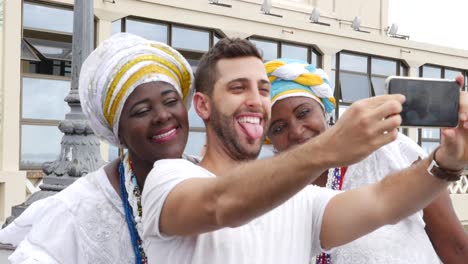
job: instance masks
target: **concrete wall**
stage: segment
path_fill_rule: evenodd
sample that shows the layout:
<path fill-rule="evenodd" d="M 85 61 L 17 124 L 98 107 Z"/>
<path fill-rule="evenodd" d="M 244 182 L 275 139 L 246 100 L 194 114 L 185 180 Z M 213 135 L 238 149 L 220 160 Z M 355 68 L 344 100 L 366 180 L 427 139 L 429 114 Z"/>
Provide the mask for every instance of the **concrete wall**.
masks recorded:
<path fill-rule="evenodd" d="M 3 222 L 5 217 L 10 215 L 11 206 L 18 204 L 24 201 L 26 193 L 25 188 L 25 172 L 19 172 L 20 140 L 20 90 L 20 66 L 21 44 L 21 11 L 22 1 L 4 1 L 4 22 L 0 42 L 0 62 L 1 101 L 0 148 L 0 222 Z"/>

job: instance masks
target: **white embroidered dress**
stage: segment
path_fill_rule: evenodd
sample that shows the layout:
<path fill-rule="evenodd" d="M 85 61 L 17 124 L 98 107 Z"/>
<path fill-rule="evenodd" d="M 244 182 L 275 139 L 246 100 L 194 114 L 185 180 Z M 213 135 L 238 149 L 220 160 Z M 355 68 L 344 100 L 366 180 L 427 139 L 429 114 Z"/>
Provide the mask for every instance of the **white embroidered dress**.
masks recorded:
<path fill-rule="evenodd" d="M 427 264 L 434 263 L 441 263 L 433 248 L 431 243 L 424 229 L 425 224 L 422 218 L 422 210 L 396 224 L 384 226 L 369 234 L 346 245 L 337 248 L 331 253 L 332 264 L 362 264 L 367 263 L 392 264 L 396 263 L 401 264 L 413 264 L 422 263 Z M 342 190 L 348 190 L 379 181 L 390 173 L 407 167 L 420 156 L 426 156 L 423 150 L 410 139 L 400 133 L 397 140 L 379 149 L 361 162 L 349 167 L 345 175 Z"/>
<path fill-rule="evenodd" d="M 32 204 L 27 210 L 6 229 L 0 231 L 0 242 L 16 244 L 24 238 L 9 259 L 13 263 L 64 263 L 68 264 L 89 263 L 135 263 L 135 258 L 127 225 L 125 221 L 121 199 L 110 184 L 103 168 L 78 180 L 63 191 L 55 195 Z"/>

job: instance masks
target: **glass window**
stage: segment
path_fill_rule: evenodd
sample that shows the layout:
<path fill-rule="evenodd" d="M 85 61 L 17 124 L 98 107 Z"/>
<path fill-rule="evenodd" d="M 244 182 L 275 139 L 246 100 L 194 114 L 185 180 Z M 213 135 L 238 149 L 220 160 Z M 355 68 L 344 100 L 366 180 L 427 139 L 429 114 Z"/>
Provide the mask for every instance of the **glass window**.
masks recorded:
<path fill-rule="evenodd" d="M 330 84 L 334 94 L 335 91 L 335 87 L 336 71 L 334 70 L 332 70 L 330 75 L 329 78 Z"/>
<path fill-rule="evenodd" d="M 35 53 L 33 50 L 33 48 L 23 39 L 21 43 L 21 58 L 22 60 L 35 61 L 40 61 L 40 59 Z"/>
<path fill-rule="evenodd" d="M 64 100 L 70 89 L 70 81 L 33 78 L 22 77 L 23 90 L 22 97 L 22 118 L 35 119 L 60 120 L 64 119 L 66 113 L 70 112 L 70 108 Z"/>
<path fill-rule="evenodd" d="M 215 45 L 220 39 L 221 38 L 216 35 L 218 34 L 214 34 L 213 38 L 214 40 L 213 41 L 213 45 Z"/>
<path fill-rule="evenodd" d="M 36 4 L 25 2 L 23 6 L 23 26 L 29 28 L 42 29 L 46 30 L 73 33 L 73 11 L 71 10 L 55 7 Z"/>
<path fill-rule="evenodd" d="M 121 19 L 119 20 L 113 21 L 112 24 L 112 35 L 118 33 L 122 32 L 122 21 Z"/>
<path fill-rule="evenodd" d="M 426 153 L 430 153 L 440 144 L 437 142 L 427 142 L 423 141 L 422 143 L 421 141 L 421 146 L 425 151 Z"/>
<path fill-rule="evenodd" d="M 192 104 L 192 106 L 189 111 L 189 123 L 190 127 L 206 128 L 203 121 L 198 115 L 195 110 L 195 106 L 194 108 Z"/>
<path fill-rule="evenodd" d="M 372 68 L 371 73 L 373 74 L 386 75 L 384 76 L 396 75 L 397 63 L 396 61 L 389 60 L 377 58 L 372 58 Z"/>
<path fill-rule="evenodd" d="M 53 41 L 41 39 L 29 38 L 25 38 L 25 40 L 44 56 L 46 59 L 53 60 L 64 60 L 71 61 L 72 55 L 72 43 Z"/>
<path fill-rule="evenodd" d="M 138 21 L 140 20 L 126 19 L 126 32 L 141 36 L 148 39 L 162 42 L 168 44 L 168 29 L 167 25 L 150 22 Z"/>
<path fill-rule="evenodd" d="M 250 41 L 254 43 L 258 49 L 262 52 L 263 60 L 266 61 L 274 60 L 278 58 L 278 46 L 276 42 L 271 41 L 267 41 L 254 39 L 250 39 Z"/>
<path fill-rule="evenodd" d="M 450 70 L 446 69 L 445 72 L 444 79 L 455 79 L 458 75 L 462 75 L 462 72 L 458 70 Z"/>
<path fill-rule="evenodd" d="M 21 156 L 20 165 L 23 167 L 36 167 L 41 166 L 42 163 L 55 160 L 59 157 L 61 145 L 60 144 L 62 137 L 62 132 L 55 126 L 21 125 Z"/>
<path fill-rule="evenodd" d="M 281 44 L 281 57 L 284 58 L 295 59 L 302 60 L 307 62 L 308 60 L 308 48 L 303 46 L 294 45 L 288 44 Z"/>
<path fill-rule="evenodd" d="M 312 49 L 311 50 L 311 64 L 315 66 L 316 67 L 321 67 L 319 60 L 320 56 Z"/>
<path fill-rule="evenodd" d="M 210 35 L 208 31 L 197 30 L 188 28 L 173 26 L 172 29 L 172 41 L 171 45 L 175 48 L 190 50 L 203 51 L 208 51 L 210 44 Z"/>
<path fill-rule="evenodd" d="M 378 77 L 372 77 L 371 80 L 372 80 L 372 84 L 374 89 L 375 95 L 381 95 L 385 94 L 385 84 L 386 78 Z"/>
<path fill-rule="evenodd" d="M 338 116 L 341 117 L 347 109 L 349 106 L 350 105 L 341 105 L 340 103 L 338 111 Z"/>
<path fill-rule="evenodd" d="M 351 54 L 341 53 L 340 56 L 340 70 L 352 71 L 356 72 L 367 73 L 367 57 L 363 56 L 355 55 Z"/>
<path fill-rule="evenodd" d="M 440 67 L 428 66 L 423 66 L 423 76 L 421 77 L 432 78 L 441 78 L 441 69 Z"/>
<path fill-rule="evenodd" d="M 205 132 L 198 132 L 191 131 L 189 134 L 187 145 L 184 151 L 184 153 L 195 156 L 200 157 L 202 153 L 201 152 L 206 140 L 206 137 Z"/>
<path fill-rule="evenodd" d="M 426 138 L 439 139 L 440 137 L 440 129 L 436 128 L 423 128 L 421 132 L 422 133 L 421 136 L 422 138 Z"/>
<path fill-rule="evenodd" d="M 342 98 L 344 102 L 353 102 L 360 99 L 366 98 L 370 96 L 370 87 L 367 75 L 354 74 L 350 73 L 340 72 L 340 78 Z"/>
<path fill-rule="evenodd" d="M 468 89 L 468 76 L 466 73 L 465 76 L 465 87 L 464 91 L 467 91 Z"/>

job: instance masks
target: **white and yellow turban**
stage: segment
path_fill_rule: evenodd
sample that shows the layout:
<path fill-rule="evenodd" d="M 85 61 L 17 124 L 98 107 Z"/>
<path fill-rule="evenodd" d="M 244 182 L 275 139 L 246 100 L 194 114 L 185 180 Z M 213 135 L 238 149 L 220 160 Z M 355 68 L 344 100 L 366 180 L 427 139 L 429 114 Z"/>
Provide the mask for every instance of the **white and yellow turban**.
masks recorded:
<path fill-rule="evenodd" d="M 334 109 L 336 104 L 332 89 L 327 75 L 323 70 L 318 68 L 303 61 L 283 58 L 281 59 L 273 60 L 265 63 L 265 68 L 272 86 L 271 89 L 271 97 L 272 107 L 277 101 L 294 96 L 301 96 L 313 98 L 319 103 L 327 114 L 330 114 Z"/>
<path fill-rule="evenodd" d="M 138 36 L 126 33 L 119 33 L 106 40 L 92 52 L 82 65 L 79 82 L 79 93 L 83 111 L 96 135 L 114 145 L 119 146 L 118 131 L 120 115 L 126 100 L 136 87 L 142 84 L 157 81 L 166 82 L 173 86 L 182 97 L 187 108 L 189 110 L 193 94 L 193 73 L 189 64 L 183 56 L 174 49 L 163 43 L 147 40 Z"/>

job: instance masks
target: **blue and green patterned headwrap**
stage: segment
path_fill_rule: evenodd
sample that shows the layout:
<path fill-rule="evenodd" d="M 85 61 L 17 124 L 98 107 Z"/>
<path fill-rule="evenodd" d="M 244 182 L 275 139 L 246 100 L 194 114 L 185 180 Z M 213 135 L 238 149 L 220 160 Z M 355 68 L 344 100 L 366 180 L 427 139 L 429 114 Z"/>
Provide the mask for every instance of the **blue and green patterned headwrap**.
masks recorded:
<path fill-rule="evenodd" d="M 315 99 L 323 108 L 328 115 L 330 113 L 335 109 L 336 103 L 330 83 L 327 75 L 323 70 L 312 65 L 304 61 L 291 59 L 281 58 L 282 59 L 273 60 L 265 63 L 266 71 L 272 86 L 271 89 L 271 98 L 272 106 L 278 101 L 289 97 L 298 96 L 303 96 Z"/>

